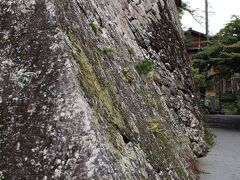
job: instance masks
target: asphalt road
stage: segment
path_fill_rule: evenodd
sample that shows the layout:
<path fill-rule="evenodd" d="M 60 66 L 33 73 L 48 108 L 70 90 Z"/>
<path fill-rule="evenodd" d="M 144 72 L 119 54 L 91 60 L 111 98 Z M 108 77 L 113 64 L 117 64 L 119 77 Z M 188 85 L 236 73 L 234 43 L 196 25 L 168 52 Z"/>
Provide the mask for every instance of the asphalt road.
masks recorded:
<path fill-rule="evenodd" d="M 201 170 L 203 173 L 200 174 L 200 180 L 240 180 L 240 122 L 240 116 L 229 117 L 220 115 L 212 118 L 215 121 L 207 120 L 211 127 L 212 131 L 216 136 L 215 141 L 215 146 L 212 148 L 207 156 L 199 159 Z"/>

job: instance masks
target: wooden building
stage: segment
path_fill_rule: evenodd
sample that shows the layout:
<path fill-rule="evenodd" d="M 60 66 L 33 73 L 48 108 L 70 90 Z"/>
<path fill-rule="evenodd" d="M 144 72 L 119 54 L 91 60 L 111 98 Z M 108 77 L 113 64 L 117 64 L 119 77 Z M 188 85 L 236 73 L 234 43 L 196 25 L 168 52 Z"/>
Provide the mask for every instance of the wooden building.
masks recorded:
<path fill-rule="evenodd" d="M 192 60 L 192 54 L 196 53 L 200 51 L 205 47 L 207 46 L 207 38 L 206 34 L 190 29 L 184 33 L 185 35 L 185 42 L 188 55 L 189 60 Z"/>

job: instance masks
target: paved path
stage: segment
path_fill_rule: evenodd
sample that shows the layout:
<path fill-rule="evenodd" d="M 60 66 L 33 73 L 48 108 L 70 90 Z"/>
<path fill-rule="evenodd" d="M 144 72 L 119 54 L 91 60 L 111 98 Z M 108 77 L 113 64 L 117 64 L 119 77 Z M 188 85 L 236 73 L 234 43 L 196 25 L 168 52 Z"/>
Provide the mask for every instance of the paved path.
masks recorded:
<path fill-rule="evenodd" d="M 207 156 L 208 157 L 201 158 L 199 159 L 202 172 L 206 172 L 200 175 L 200 180 L 240 180 L 240 130 L 234 126 L 235 127 L 234 129 L 221 127 L 222 128 L 211 128 L 213 132 L 216 136 L 215 143 L 215 145 L 211 150 Z"/>

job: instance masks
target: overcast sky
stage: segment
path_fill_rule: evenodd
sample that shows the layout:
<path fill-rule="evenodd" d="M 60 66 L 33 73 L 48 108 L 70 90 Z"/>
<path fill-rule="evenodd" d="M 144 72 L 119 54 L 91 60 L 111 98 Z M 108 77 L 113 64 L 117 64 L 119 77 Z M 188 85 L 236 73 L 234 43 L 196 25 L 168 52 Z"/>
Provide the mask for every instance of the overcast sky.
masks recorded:
<path fill-rule="evenodd" d="M 210 34 L 212 35 L 216 33 L 222 28 L 223 28 L 226 23 L 229 22 L 231 16 L 234 15 L 240 15 L 240 0 L 208 0 L 209 2 L 209 26 Z M 185 13 L 183 17 L 182 22 L 183 26 L 187 29 L 191 27 L 195 30 L 205 33 L 205 23 L 203 18 L 202 20 L 202 24 L 197 23 L 194 19 L 189 13 Z M 198 13 L 202 16 L 204 16 L 205 12 L 204 13 L 205 5 L 205 0 L 183 0 L 184 2 L 188 2 L 188 5 L 193 9 L 199 9 Z"/>

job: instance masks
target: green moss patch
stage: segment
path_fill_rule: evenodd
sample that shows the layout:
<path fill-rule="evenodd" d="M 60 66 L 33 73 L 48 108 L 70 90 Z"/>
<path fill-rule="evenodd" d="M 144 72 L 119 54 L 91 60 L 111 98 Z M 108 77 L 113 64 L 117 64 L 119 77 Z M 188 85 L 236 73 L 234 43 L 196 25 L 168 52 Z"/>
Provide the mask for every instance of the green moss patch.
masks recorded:
<path fill-rule="evenodd" d="M 94 99 L 97 103 L 93 105 L 93 111 L 98 120 L 98 123 L 102 123 L 105 128 L 104 132 L 109 141 L 109 145 L 111 150 L 113 154 L 117 159 L 121 159 L 121 155 L 125 154 L 125 145 L 121 135 L 119 132 L 129 132 L 126 134 L 130 135 L 131 134 L 128 130 L 125 124 L 126 124 L 123 117 L 120 107 L 114 98 L 110 94 L 107 88 L 103 84 L 101 80 L 97 77 L 95 73 L 92 65 L 89 61 L 83 50 L 80 46 L 80 42 L 77 39 L 75 34 L 73 30 L 70 29 L 66 32 L 73 46 L 73 48 L 69 51 L 69 55 L 73 57 L 76 61 L 79 67 L 78 79 L 81 85 L 85 90 L 87 97 L 91 99 L 95 98 Z M 101 52 L 93 48 L 93 53 L 95 58 L 99 57 Z M 96 59 L 97 63 L 100 60 Z"/>
<path fill-rule="evenodd" d="M 104 52 L 109 53 L 116 53 L 117 52 L 116 48 L 115 48 L 108 46 L 109 47 L 105 47 L 104 50 L 103 48 Z"/>
<path fill-rule="evenodd" d="M 160 140 L 164 143 L 168 141 L 168 138 L 163 128 L 161 127 L 160 120 L 156 118 L 150 118 L 149 120 L 148 118 L 148 122 L 147 120 L 149 127 L 150 131 L 157 137 L 155 138 L 160 138 Z"/>

